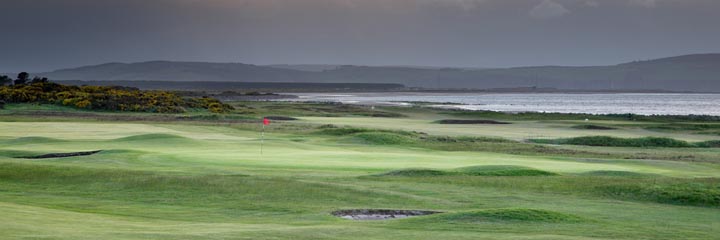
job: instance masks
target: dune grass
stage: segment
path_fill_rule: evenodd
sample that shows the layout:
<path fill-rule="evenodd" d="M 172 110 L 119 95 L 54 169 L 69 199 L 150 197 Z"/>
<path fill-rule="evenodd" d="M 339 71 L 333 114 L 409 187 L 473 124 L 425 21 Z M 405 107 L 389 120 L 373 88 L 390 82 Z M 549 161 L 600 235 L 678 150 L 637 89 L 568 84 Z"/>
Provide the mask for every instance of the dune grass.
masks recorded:
<path fill-rule="evenodd" d="M 720 147 L 720 140 L 707 141 L 692 143 L 685 141 L 668 138 L 651 137 L 637 138 L 620 138 L 605 136 L 590 136 L 588 137 L 581 137 L 558 139 L 531 139 L 530 141 L 537 143 L 550 144 L 580 145 L 591 146 L 622 147 L 636 147 L 643 148 L 650 147 L 673 148 L 709 148 Z"/>

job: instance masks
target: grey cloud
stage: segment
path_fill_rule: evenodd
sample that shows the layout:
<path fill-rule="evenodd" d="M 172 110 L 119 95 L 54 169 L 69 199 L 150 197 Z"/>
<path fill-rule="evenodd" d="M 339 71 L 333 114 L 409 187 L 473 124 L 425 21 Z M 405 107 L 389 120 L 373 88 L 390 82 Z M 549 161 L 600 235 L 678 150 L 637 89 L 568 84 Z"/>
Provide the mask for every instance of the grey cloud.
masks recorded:
<path fill-rule="evenodd" d="M 563 5 L 551 0 L 545 0 L 530 10 L 529 15 L 535 18 L 549 18 L 560 17 L 571 12 L 563 6 Z"/>
<path fill-rule="evenodd" d="M 132 62 L 154 60 L 241 62 L 254 64 L 297 63 L 314 63 L 376 65 L 414 65 L 486 67 L 535 65 L 598 65 L 692 53 L 720 52 L 720 33 L 718 29 L 720 0 L 663 0 L 651 3 L 642 1 L 633 3 L 628 0 L 151 0 L 0 0 L 0 27 L 4 34 L 0 39 L 0 72 L 41 71 L 108 62 Z M 597 7 L 588 7 L 588 2 L 600 3 Z M 646 6 L 654 6 L 650 12 Z"/>
<path fill-rule="evenodd" d="M 657 0 L 630 0 L 630 5 L 637 6 L 652 8 L 653 8 L 656 6 L 657 2 Z"/>
<path fill-rule="evenodd" d="M 586 6 L 593 7 L 598 7 L 600 5 L 597 1 L 591 0 L 587 1 L 585 3 Z"/>

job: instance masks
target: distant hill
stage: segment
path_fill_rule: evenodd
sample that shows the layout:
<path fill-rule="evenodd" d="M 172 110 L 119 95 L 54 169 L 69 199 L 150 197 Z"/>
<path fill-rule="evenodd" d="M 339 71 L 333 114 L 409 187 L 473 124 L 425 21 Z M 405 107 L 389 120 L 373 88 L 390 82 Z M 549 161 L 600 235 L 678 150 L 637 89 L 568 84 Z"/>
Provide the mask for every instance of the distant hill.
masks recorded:
<path fill-rule="evenodd" d="M 240 63 L 222 63 L 188 62 L 152 61 L 151 62 L 129 63 L 112 63 L 68 69 L 65 69 L 39 74 L 57 80 L 151 80 L 174 81 L 219 81 L 242 82 L 302 82 L 303 80 L 297 78 L 302 76 L 308 72 L 289 69 L 274 68 Z"/>
<path fill-rule="evenodd" d="M 577 90 L 653 90 L 676 91 L 720 92 L 720 54 L 696 54 L 644 61 L 639 61 L 609 66 L 574 67 L 550 66 L 485 69 L 408 67 L 391 66 L 381 67 L 338 65 L 280 65 L 264 66 L 236 63 L 179 62 L 159 61 L 135 63 L 113 63 L 62 70 L 38 74 L 57 80 L 139 80 L 184 81 L 246 82 L 323 83 L 392 83 L 403 84 L 410 87 L 456 89 L 525 88 L 529 87 Z"/>
<path fill-rule="evenodd" d="M 284 69 L 288 69 L 304 71 L 315 72 L 320 72 L 334 69 L 340 66 L 340 65 L 318 64 L 276 64 L 274 65 L 267 65 L 267 67 L 279 68 Z"/>

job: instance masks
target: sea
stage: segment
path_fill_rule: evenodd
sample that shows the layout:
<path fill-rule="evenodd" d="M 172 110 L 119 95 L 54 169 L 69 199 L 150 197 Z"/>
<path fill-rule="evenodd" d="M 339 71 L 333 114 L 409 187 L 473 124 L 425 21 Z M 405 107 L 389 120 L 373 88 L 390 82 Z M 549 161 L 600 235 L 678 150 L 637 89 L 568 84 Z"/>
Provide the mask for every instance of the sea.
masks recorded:
<path fill-rule="evenodd" d="M 315 101 L 370 105 L 410 105 L 416 103 L 421 103 L 437 107 L 471 110 L 485 110 L 507 112 L 533 112 L 566 113 L 613 114 L 662 115 L 709 115 L 720 116 L 720 94 L 651 93 L 441 93 L 404 92 L 396 93 L 292 93 L 300 97 L 295 101 Z"/>

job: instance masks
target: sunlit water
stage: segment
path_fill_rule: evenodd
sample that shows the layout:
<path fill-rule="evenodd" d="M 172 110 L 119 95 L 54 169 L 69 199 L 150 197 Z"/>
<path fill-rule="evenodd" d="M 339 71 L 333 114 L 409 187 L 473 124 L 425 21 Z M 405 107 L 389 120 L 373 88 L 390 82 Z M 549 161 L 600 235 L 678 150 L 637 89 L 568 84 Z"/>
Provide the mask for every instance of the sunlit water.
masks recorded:
<path fill-rule="evenodd" d="M 300 94 L 302 101 L 325 101 L 368 104 L 400 104 L 410 102 L 427 102 L 444 103 L 443 107 L 461 108 L 471 110 L 487 110 L 509 112 L 547 112 L 568 113 L 617 114 L 630 113 L 646 115 L 714 115 L 720 116 L 720 94 L 675 94 L 653 93 L 599 94 L 447 94 L 435 93 L 431 94 L 417 93 L 371 93 L 349 94 Z"/>

